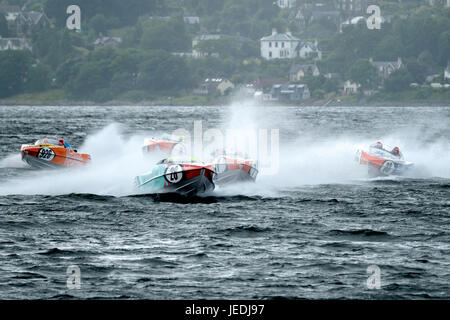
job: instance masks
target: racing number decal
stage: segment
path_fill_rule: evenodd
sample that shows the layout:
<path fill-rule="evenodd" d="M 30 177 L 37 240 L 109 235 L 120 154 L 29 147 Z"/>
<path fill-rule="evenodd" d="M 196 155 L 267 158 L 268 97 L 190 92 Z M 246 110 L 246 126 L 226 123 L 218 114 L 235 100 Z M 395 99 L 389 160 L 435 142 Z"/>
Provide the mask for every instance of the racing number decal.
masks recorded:
<path fill-rule="evenodd" d="M 171 183 L 177 183 L 181 181 L 183 176 L 182 167 L 179 165 L 172 165 L 166 169 L 166 173 L 165 176 L 166 180 Z"/>
<path fill-rule="evenodd" d="M 383 163 L 383 164 L 380 168 L 380 170 L 383 174 L 388 175 L 393 174 L 391 173 L 395 170 L 395 166 L 393 161 L 388 160 Z"/>
<path fill-rule="evenodd" d="M 225 157 L 221 157 L 216 163 L 215 168 L 215 172 L 219 174 L 224 173 L 227 169 L 227 162 Z"/>
<path fill-rule="evenodd" d="M 37 158 L 40 159 L 48 161 L 54 160 L 53 159 L 55 156 L 55 154 L 53 150 L 49 148 L 41 148 L 38 153 Z"/>

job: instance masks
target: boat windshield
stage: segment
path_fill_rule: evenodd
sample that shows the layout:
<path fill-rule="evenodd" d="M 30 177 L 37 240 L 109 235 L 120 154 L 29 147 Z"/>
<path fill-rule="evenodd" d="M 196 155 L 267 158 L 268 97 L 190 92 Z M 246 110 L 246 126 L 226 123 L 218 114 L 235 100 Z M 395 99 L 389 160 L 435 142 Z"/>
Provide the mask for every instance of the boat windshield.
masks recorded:
<path fill-rule="evenodd" d="M 44 139 L 40 139 L 35 142 L 35 145 L 48 144 L 52 145 L 56 145 L 57 146 L 59 144 L 57 139 L 53 138 L 42 138 Z"/>
<path fill-rule="evenodd" d="M 389 151 L 389 150 L 393 150 L 392 149 L 385 145 L 384 147 L 386 147 L 389 149 L 380 149 L 373 146 L 370 147 L 370 153 L 377 156 L 384 158 L 386 158 L 396 160 L 403 160 L 403 154 L 400 152 L 399 156 L 396 156 Z"/>

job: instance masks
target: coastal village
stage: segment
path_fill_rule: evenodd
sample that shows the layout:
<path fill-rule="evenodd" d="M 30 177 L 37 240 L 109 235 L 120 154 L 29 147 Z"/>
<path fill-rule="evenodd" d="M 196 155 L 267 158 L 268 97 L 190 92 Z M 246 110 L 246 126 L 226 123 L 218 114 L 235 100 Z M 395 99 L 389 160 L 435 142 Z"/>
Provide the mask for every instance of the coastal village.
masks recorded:
<path fill-rule="evenodd" d="M 182 12 L 183 28 L 190 31 L 186 33 L 189 51 L 165 50 L 165 54 L 188 61 L 193 65 L 198 61 L 231 59 L 234 53 L 226 53 L 225 47 L 229 46 L 236 51 L 248 49 L 249 54 L 242 56 L 240 63 L 244 66 L 252 65 L 255 69 L 260 65 L 266 64 L 273 68 L 280 67 L 273 76 L 269 74 L 242 75 L 241 72 L 214 72 L 205 72 L 183 87 L 183 95 L 214 98 L 218 98 L 237 94 L 257 101 L 294 103 L 322 99 L 329 100 L 347 96 L 370 97 L 384 91 L 391 91 L 390 86 L 395 86 L 398 76 L 410 71 L 411 59 L 400 55 L 389 59 L 381 60 L 369 55 L 364 61 L 358 61 L 361 69 L 371 68 L 372 83 L 358 82 L 351 72 L 343 73 L 333 69 L 329 62 L 335 53 L 330 50 L 329 40 L 319 33 L 310 31 L 312 25 L 325 24 L 336 34 L 344 34 L 348 28 L 364 28 L 370 16 L 367 12 L 368 1 L 364 0 L 309 1 L 295 0 L 278 0 L 274 4 L 288 22 L 287 26 L 281 30 L 272 25 L 271 32 L 258 39 L 250 38 L 239 33 L 231 34 L 218 30 L 207 30 L 201 24 L 204 17 L 188 12 Z M 40 59 L 35 48 L 37 38 L 49 30 L 58 29 L 53 19 L 49 18 L 43 6 L 33 8 L 2 4 L 0 8 L 0 14 L 7 26 L 0 34 L 0 51 L 28 51 L 33 55 L 36 62 L 32 64 L 31 68 L 39 64 Z M 106 27 L 98 28 L 91 22 L 92 30 L 87 35 L 80 29 L 77 36 L 85 41 L 77 48 L 84 56 L 101 49 L 120 51 L 132 47 L 124 35 L 124 30 L 115 31 Z M 419 79 L 400 79 L 409 82 L 401 89 L 408 90 L 424 88 L 450 92 L 450 60 L 445 66 L 422 68 Z M 379 19 L 381 27 L 395 20 L 408 20 L 408 14 L 387 15 L 383 12 Z M 173 17 L 161 15 L 148 15 L 146 23 L 156 23 L 161 25 L 172 22 Z M 430 0 L 417 3 L 431 8 L 437 7 L 449 10 L 450 0 L 446 1 Z M 49 71 L 50 82 L 45 90 L 62 88 L 54 71 Z M 142 73 L 134 72 L 132 81 L 136 82 Z M 423 52 L 424 60 L 429 59 L 426 55 L 431 52 Z M 289 26 L 295 26 L 296 32 L 292 31 Z"/>

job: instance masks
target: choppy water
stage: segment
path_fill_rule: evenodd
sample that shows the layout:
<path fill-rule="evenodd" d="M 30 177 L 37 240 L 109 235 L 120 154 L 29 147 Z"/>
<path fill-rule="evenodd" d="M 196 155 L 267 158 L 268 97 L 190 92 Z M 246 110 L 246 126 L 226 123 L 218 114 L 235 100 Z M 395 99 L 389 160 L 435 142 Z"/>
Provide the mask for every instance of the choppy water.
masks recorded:
<path fill-rule="evenodd" d="M 130 298 L 135 299 L 211 299 L 322 298 L 405 299 L 450 298 L 450 153 L 450 107 L 337 108 L 255 107 L 237 103 L 230 107 L 0 107 L 0 299 Z M 188 201 L 131 195 L 132 176 L 152 167 L 140 156 L 142 138 L 156 132 L 170 132 L 181 127 L 191 130 L 197 120 L 202 120 L 203 130 L 210 128 L 244 127 L 280 129 L 280 170 L 276 176 L 259 176 L 256 184 L 216 191 L 207 197 Z M 81 151 L 90 153 L 94 161 L 90 168 L 58 171 L 32 171 L 20 162 L 20 145 L 51 134 L 62 135 Z M 408 159 L 416 163 L 416 170 L 404 178 L 367 179 L 366 171 L 352 161 L 355 150 L 377 140 L 399 146 Z M 66 270 L 71 265 L 79 266 L 81 273 L 81 289 L 68 289 Z M 380 269 L 381 289 L 367 289 L 367 267 L 377 265 Z"/>

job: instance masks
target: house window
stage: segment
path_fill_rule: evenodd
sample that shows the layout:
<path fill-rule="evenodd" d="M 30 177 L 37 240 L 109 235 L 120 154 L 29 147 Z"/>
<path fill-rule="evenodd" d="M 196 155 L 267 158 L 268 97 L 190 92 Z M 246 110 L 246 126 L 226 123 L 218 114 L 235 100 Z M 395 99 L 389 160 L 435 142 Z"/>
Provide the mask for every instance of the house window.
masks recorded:
<path fill-rule="evenodd" d="M 283 49 L 285 44 L 284 43 L 284 42 L 281 43 L 282 47 Z"/>
<path fill-rule="evenodd" d="M 272 42 L 269 42 L 269 47 L 272 47 Z"/>
<path fill-rule="evenodd" d="M 275 42 L 275 47 L 278 47 L 278 42 Z"/>
<path fill-rule="evenodd" d="M 284 52 L 282 51 L 280 51 L 280 56 L 283 57 L 284 56 Z"/>
<path fill-rule="evenodd" d="M 269 52 L 269 56 L 271 59 L 272 55 L 272 52 L 270 50 Z"/>

